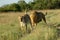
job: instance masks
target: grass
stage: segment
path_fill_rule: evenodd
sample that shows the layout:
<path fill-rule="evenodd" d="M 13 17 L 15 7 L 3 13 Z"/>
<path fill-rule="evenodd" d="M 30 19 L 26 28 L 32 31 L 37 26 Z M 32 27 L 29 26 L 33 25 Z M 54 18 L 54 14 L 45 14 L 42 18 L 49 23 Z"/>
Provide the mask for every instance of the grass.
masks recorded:
<path fill-rule="evenodd" d="M 47 21 L 48 25 L 46 25 L 43 21 L 38 24 L 37 26 L 31 33 L 27 33 L 25 29 L 24 30 L 20 30 L 20 24 L 19 26 L 18 16 L 24 15 L 23 14 L 23 12 L 8 12 L 4 13 L 4 12 L 0 14 L 0 40 L 60 40 L 60 35 L 58 38 L 57 34 L 59 34 L 56 32 L 60 30 L 57 30 L 57 25 L 60 24 L 60 17 L 59 19 L 60 15 L 60 11 L 58 10 L 47 10 L 48 14 L 46 16 Z M 31 25 L 28 25 L 28 32 L 30 31 L 30 27 L 29 26 Z M 45 12 L 45 10 L 42 10 L 42 12 Z M 25 27 L 24 26 L 24 28 L 25 28 Z"/>

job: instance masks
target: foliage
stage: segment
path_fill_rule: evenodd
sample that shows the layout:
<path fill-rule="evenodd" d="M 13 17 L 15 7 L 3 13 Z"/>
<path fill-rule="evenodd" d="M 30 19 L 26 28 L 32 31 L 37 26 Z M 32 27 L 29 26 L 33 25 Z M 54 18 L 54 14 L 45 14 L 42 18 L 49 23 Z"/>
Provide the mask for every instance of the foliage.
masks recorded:
<path fill-rule="evenodd" d="M 16 3 L 8 4 L 1 7 L 0 6 L 0 11 L 21 11 L 30 10 L 34 10 L 47 9 L 59 9 L 60 7 L 60 0 L 33 0 L 33 2 L 29 1 L 31 2 L 27 3 L 26 4 L 25 0 L 20 0 Z"/>
<path fill-rule="evenodd" d="M 11 11 L 21 11 L 20 6 L 18 4 L 14 3 L 12 4 L 6 5 L 0 8 L 0 11 L 6 11 L 4 12 Z"/>

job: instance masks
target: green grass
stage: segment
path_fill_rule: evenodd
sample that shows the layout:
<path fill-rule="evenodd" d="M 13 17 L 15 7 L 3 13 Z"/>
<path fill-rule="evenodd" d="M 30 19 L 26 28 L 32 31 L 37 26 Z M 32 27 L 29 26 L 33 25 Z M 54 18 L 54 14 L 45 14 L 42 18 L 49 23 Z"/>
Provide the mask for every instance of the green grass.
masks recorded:
<path fill-rule="evenodd" d="M 57 26 L 56 25 L 60 24 L 60 17 L 59 19 L 60 15 L 60 11 L 58 10 L 47 10 L 48 14 L 46 16 L 47 21 L 48 25 L 43 22 L 45 21 L 40 22 L 37 26 L 38 27 L 34 27 L 36 28 L 32 31 L 31 32 L 31 33 L 27 33 L 26 30 L 27 29 L 21 30 L 20 27 L 18 19 L 18 16 L 23 15 L 23 13 L 17 12 L 10 12 L 4 13 L 4 12 L 0 14 L 0 40 L 60 40 L 60 37 L 57 36 L 57 27 L 56 29 Z M 28 32 L 30 31 L 30 25 L 28 25 Z M 44 13 L 44 10 L 43 11 Z M 24 28 L 25 28 L 25 27 L 24 26 Z"/>

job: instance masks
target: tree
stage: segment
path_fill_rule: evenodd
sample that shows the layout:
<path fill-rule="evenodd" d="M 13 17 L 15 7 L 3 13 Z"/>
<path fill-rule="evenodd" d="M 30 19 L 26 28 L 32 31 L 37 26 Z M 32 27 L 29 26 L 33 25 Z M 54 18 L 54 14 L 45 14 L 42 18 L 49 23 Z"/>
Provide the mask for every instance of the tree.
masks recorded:
<path fill-rule="evenodd" d="M 21 8 L 23 10 L 27 9 L 27 5 L 25 1 L 18 1 L 18 4 Z"/>

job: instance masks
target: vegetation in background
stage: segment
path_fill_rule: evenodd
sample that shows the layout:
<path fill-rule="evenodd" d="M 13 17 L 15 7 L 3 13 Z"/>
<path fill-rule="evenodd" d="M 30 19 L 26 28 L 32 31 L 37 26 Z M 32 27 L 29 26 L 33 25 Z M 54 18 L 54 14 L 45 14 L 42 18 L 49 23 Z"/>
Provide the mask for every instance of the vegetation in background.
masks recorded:
<path fill-rule="evenodd" d="M 29 1 L 31 2 L 27 3 L 26 4 L 25 0 L 20 0 L 16 3 L 8 4 L 1 7 L 0 6 L 0 11 L 18 11 L 31 10 L 35 10 L 48 9 L 59 9 L 60 7 L 60 0 L 33 0 L 33 2 Z"/>

